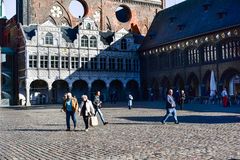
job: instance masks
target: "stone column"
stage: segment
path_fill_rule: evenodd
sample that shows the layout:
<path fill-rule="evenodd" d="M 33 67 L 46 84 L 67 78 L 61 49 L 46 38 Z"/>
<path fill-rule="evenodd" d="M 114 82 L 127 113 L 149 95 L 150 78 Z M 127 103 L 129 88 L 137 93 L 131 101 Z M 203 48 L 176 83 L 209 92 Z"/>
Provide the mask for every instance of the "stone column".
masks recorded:
<path fill-rule="evenodd" d="M 52 104 L 52 86 L 49 86 L 48 89 L 48 103 L 51 104 Z"/>
<path fill-rule="evenodd" d="M 30 86 L 27 82 L 26 84 L 26 106 L 31 106 L 30 99 Z"/>

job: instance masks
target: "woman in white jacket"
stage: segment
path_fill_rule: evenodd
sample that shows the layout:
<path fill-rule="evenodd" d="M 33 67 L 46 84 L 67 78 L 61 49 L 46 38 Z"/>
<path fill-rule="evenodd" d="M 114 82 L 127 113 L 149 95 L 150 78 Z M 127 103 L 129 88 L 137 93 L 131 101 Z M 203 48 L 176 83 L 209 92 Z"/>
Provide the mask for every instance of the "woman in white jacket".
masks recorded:
<path fill-rule="evenodd" d="M 79 112 L 80 116 L 83 116 L 83 120 L 85 124 L 85 131 L 88 131 L 89 124 L 88 122 L 89 116 L 93 115 L 95 114 L 95 110 L 94 110 L 92 102 L 89 100 L 88 99 L 87 95 L 82 95 L 82 100 L 81 104 L 79 108 Z"/>

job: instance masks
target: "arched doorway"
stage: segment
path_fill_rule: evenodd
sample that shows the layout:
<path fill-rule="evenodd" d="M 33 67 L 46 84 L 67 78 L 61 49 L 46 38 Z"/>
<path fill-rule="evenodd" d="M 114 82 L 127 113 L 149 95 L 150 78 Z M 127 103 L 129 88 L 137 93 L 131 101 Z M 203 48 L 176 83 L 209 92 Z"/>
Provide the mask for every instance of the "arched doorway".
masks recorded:
<path fill-rule="evenodd" d="M 205 96 L 209 96 L 210 94 L 210 82 L 211 72 L 209 69 L 204 75 L 202 82 L 201 94 Z"/>
<path fill-rule="evenodd" d="M 184 81 L 182 77 L 178 74 L 177 74 L 174 79 L 174 89 L 177 90 L 184 90 Z"/>
<path fill-rule="evenodd" d="M 49 91 L 48 90 L 48 86 L 47 82 L 46 82 L 43 80 L 37 80 L 33 81 L 30 85 L 30 103 L 33 105 L 44 104 L 48 103 L 48 97 L 49 99 L 48 95 Z"/>
<path fill-rule="evenodd" d="M 170 87 L 170 83 L 169 79 L 165 76 L 164 76 L 161 81 L 161 89 L 160 93 L 161 91 L 161 96 L 163 100 L 165 100 L 167 93 L 167 92 Z"/>
<path fill-rule="evenodd" d="M 189 98 L 193 98 L 194 97 L 199 96 L 198 91 L 199 91 L 198 87 L 199 89 L 199 81 L 197 77 L 194 73 L 191 73 L 188 78 L 187 82 L 188 86 L 187 93 L 189 97 Z"/>
<path fill-rule="evenodd" d="M 88 91 L 89 91 L 87 82 L 83 80 L 78 80 L 74 82 L 72 86 L 72 91 L 71 91 L 74 97 L 75 96 L 78 100 L 80 102 L 81 100 L 81 96 L 84 95 L 88 95 Z"/>
<path fill-rule="evenodd" d="M 220 84 L 222 84 L 221 89 L 221 91 L 223 87 L 226 87 L 229 95 L 232 96 L 239 92 L 240 92 L 240 73 L 237 69 L 233 68 L 228 68 L 230 69 L 225 70 L 222 75 L 221 77 Z"/>
<path fill-rule="evenodd" d="M 138 82 L 134 80 L 129 80 L 131 81 L 128 81 L 126 85 L 126 89 L 125 89 L 127 96 L 130 92 L 131 93 L 134 99 L 135 100 L 139 100 L 139 86 Z"/>
<path fill-rule="evenodd" d="M 152 83 L 152 89 L 150 95 L 150 99 L 152 100 L 156 100 L 160 98 L 160 91 L 159 90 L 160 86 L 158 81 L 157 78 L 155 78 L 153 79 L 151 85 Z"/>
<path fill-rule="evenodd" d="M 52 87 L 52 103 L 61 103 L 63 102 L 63 98 L 65 93 L 69 92 L 69 87 L 67 82 L 63 80 L 57 80 L 53 82 Z"/>
<path fill-rule="evenodd" d="M 124 100 L 124 94 L 123 85 L 121 81 L 117 80 L 113 80 L 110 84 L 109 89 L 110 101 L 116 103 L 116 101 L 120 100 Z"/>
<path fill-rule="evenodd" d="M 106 83 L 104 81 L 100 80 L 96 80 L 92 83 L 91 90 L 91 96 L 90 96 L 93 101 L 94 96 L 97 91 L 100 91 L 101 93 L 101 97 L 100 97 L 102 101 L 106 101 L 107 99 L 107 92 Z"/>

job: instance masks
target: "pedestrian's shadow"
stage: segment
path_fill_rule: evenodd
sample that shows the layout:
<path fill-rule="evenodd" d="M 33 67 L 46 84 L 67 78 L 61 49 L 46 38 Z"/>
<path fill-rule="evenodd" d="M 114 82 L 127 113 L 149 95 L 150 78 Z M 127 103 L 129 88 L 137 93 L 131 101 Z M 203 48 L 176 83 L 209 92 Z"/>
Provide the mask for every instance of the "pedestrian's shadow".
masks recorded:
<path fill-rule="evenodd" d="M 191 115 L 187 116 L 178 116 L 178 119 L 180 123 L 191 123 L 208 124 L 214 124 L 231 123 L 240 123 L 240 116 L 208 116 L 194 115 Z M 163 117 L 157 116 L 139 116 L 135 117 L 117 117 L 120 119 L 124 119 L 137 122 L 162 122 L 160 121 L 164 118 Z M 169 122 L 173 122 L 174 120 L 172 116 L 170 117 L 169 117 L 167 121 Z"/>
<path fill-rule="evenodd" d="M 27 131 L 31 132 L 29 131 L 36 132 L 55 132 L 64 131 L 64 129 L 47 129 L 33 128 L 28 128 L 24 129 L 20 128 L 22 129 L 14 129 L 10 131 L 20 131 L 29 132 Z"/>
<path fill-rule="evenodd" d="M 41 129 L 37 128 L 39 129 L 35 128 L 30 128 L 32 129 L 17 129 L 7 130 L 10 131 L 16 131 L 31 132 L 66 132 L 66 129 Z M 82 132 L 80 131 L 84 132 L 84 130 L 79 130 L 81 129 L 77 130 L 70 130 L 70 132 Z M 67 132 L 69 132 L 68 130 Z"/>

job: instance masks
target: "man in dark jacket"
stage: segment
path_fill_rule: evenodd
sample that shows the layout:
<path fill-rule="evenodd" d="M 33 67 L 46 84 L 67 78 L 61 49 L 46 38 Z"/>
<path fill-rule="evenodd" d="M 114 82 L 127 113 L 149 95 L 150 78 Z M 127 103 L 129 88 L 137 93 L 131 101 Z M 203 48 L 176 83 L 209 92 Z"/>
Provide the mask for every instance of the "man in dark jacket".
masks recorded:
<path fill-rule="evenodd" d="M 93 103 L 95 110 L 95 115 L 98 113 L 104 125 L 108 124 L 107 120 L 106 122 L 105 120 L 102 113 L 100 108 L 101 108 L 102 101 L 100 99 L 100 91 L 97 91 L 95 96 L 94 99 Z"/>
<path fill-rule="evenodd" d="M 173 115 L 175 120 L 175 124 L 179 124 L 178 120 L 177 119 L 176 107 L 176 103 L 172 95 L 173 95 L 173 90 L 171 89 L 169 89 L 166 101 L 166 114 L 163 119 L 162 122 L 162 124 L 165 124 L 166 121 L 171 114 Z"/>

